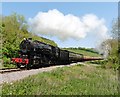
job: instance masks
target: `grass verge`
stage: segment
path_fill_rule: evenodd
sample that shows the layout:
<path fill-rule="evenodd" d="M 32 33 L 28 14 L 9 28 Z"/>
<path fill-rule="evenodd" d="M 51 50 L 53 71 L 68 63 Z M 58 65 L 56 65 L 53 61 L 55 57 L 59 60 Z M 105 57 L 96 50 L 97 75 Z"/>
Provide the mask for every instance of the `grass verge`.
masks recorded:
<path fill-rule="evenodd" d="M 75 66 L 59 68 L 50 72 L 46 72 L 40 73 L 36 75 L 30 76 L 22 80 L 12 83 L 7 83 L 3 84 L 2 89 L 2 94 L 5 95 L 117 95 L 118 93 L 117 89 L 118 87 L 117 73 L 111 69 L 96 68 L 95 66 L 91 66 L 89 65 L 85 66 L 81 65 L 77 65 Z"/>

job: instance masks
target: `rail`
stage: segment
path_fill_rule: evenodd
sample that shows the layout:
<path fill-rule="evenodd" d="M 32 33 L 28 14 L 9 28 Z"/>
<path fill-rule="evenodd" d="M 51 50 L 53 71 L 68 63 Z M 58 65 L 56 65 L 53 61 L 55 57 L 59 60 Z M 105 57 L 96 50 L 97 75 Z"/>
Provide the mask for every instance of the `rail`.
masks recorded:
<path fill-rule="evenodd" d="M 3 68 L 5 69 L 0 69 L 0 72 L 1 74 L 6 73 L 12 72 L 21 71 L 21 69 L 14 68 L 10 69 L 6 68 L 8 69 Z"/>

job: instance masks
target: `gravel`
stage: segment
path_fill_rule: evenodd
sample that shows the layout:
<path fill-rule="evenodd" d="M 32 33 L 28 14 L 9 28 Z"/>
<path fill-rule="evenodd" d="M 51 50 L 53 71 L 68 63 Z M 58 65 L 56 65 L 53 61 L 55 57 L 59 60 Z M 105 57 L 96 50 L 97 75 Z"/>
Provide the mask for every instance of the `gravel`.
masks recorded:
<path fill-rule="evenodd" d="M 8 73 L 0 74 L 0 84 L 2 84 L 6 82 L 7 83 L 8 83 L 22 79 L 29 76 L 30 75 L 34 75 L 41 72 L 47 72 L 59 67 L 70 66 L 76 65 L 76 63 L 72 63 L 74 64 L 66 65 L 52 66 L 43 68 L 35 69 L 28 70 L 22 71 L 12 72 Z M 77 62 L 77 64 L 78 64 L 78 63 Z"/>

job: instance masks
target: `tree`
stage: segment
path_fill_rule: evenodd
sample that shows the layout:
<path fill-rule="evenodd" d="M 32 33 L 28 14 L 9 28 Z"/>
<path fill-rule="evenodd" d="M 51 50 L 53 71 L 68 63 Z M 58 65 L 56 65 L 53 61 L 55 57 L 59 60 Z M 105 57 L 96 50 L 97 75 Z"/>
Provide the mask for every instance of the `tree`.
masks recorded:
<path fill-rule="evenodd" d="M 118 64 L 119 58 L 119 56 L 118 58 L 120 51 L 120 47 L 119 49 L 120 44 L 118 44 L 119 42 L 117 41 L 120 41 L 119 38 L 119 34 L 118 36 L 119 30 L 119 28 L 120 20 L 114 19 L 113 21 L 111 33 L 112 33 L 112 39 L 108 39 L 102 42 L 100 46 L 100 50 L 101 49 L 104 56 L 105 57 L 108 59 L 108 63 L 106 65 L 109 67 L 114 67 L 116 70 L 119 66 Z"/>
<path fill-rule="evenodd" d="M 2 45 L 3 43 L 2 47 L 3 51 L 8 51 L 7 54 L 8 52 L 10 56 L 14 56 L 14 52 L 19 49 L 19 44 L 22 37 L 24 37 L 23 33 L 25 33 L 26 35 L 27 29 L 27 22 L 25 20 L 24 16 L 16 14 L 17 13 L 14 13 L 9 16 L 2 16 Z"/>
<path fill-rule="evenodd" d="M 116 19 L 114 19 L 113 22 L 112 29 L 111 33 L 112 31 L 112 35 L 113 39 L 118 39 L 120 34 L 119 32 L 120 30 L 120 18 Z"/>
<path fill-rule="evenodd" d="M 0 26 L 0 31 L 1 29 L 0 33 L 2 37 L 2 51 L 6 53 L 4 54 L 7 54 L 8 57 L 15 57 L 16 55 L 16 51 L 19 50 L 19 45 L 23 38 L 33 37 L 31 38 L 47 43 L 52 45 L 57 46 L 57 44 L 55 42 L 48 39 L 43 38 L 36 35 L 33 36 L 32 34 L 28 32 L 28 26 L 27 22 L 24 17 L 23 15 L 20 15 L 16 13 L 14 13 L 9 16 L 0 16 L 1 17 L 0 20 L 1 25 Z"/>

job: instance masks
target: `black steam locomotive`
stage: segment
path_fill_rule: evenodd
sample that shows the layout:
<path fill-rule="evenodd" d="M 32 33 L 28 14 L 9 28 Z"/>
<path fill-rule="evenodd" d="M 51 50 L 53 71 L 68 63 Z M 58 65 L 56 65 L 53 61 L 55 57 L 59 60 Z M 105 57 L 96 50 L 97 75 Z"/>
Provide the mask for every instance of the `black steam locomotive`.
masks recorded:
<path fill-rule="evenodd" d="M 12 61 L 17 64 L 17 68 L 18 66 L 19 68 L 23 66 L 27 68 L 36 67 L 51 65 L 62 64 L 68 64 L 68 63 L 81 61 L 83 59 L 83 55 L 81 54 L 74 53 L 66 50 L 63 50 L 57 47 L 47 44 L 44 43 L 36 40 L 33 40 L 30 38 L 26 39 L 25 39 L 21 42 L 20 47 L 19 54 L 19 58 L 12 58 Z"/>

